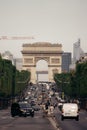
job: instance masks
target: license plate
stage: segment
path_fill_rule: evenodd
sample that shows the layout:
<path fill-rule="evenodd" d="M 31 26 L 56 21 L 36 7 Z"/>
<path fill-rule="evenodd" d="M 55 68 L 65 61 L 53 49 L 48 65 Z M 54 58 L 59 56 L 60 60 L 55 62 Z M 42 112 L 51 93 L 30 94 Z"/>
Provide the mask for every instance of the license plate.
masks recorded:
<path fill-rule="evenodd" d="M 65 113 L 66 116 L 71 114 L 69 113 Z"/>

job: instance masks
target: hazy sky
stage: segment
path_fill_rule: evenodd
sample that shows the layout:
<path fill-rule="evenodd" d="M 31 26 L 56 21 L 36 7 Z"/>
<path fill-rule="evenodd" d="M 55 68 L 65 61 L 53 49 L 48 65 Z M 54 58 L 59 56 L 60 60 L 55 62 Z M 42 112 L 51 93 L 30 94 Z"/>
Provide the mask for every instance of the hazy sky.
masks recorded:
<path fill-rule="evenodd" d="M 32 39 L 26 40 L 0 40 L 0 51 L 1 53 L 8 50 L 9 51 L 15 56 L 13 57 L 22 57 L 22 56 L 21 52 L 23 43 L 30 43 L 37 42 L 41 41 L 42 42 L 61 43 L 63 47 L 62 46 L 63 51 L 68 52 L 73 52 L 73 43 L 75 43 L 80 37 L 81 41 L 81 47 L 86 53 L 87 51 L 87 0 L 0 0 L 0 36 L 10 36 L 8 37 L 15 36 L 34 36 L 35 39 L 31 40 Z"/>

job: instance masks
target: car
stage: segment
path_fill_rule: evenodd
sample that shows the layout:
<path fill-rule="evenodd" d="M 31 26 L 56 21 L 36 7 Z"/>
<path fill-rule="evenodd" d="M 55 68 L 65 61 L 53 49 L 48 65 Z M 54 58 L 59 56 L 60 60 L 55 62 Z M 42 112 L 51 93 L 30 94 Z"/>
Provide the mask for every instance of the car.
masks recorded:
<path fill-rule="evenodd" d="M 23 117 L 29 116 L 34 117 L 34 110 L 31 106 L 31 105 L 26 102 L 16 102 L 12 104 L 11 107 L 11 115 L 12 117 L 19 116 L 25 116 Z"/>
<path fill-rule="evenodd" d="M 30 100 L 32 101 L 30 102 L 31 106 L 35 106 L 36 104 L 34 100 Z"/>
<path fill-rule="evenodd" d="M 40 110 L 40 106 L 39 105 L 36 105 L 32 106 L 34 110 L 35 111 L 39 111 Z"/>
<path fill-rule="evenodd" d="M 77 104 L 75 103 L 64 103 L 62 107 L 61 115 L 61 119 L 62 121 L 66 118 L 75 118 L 77 122 L 79 119 L 79 109 Z"/>
<path fill-rule="evenodd" d="M 58 107 L 61 112 L 62 108 L 62 107 L 65 102 L 65 101 L 61 99 L 58 103 Z"/>

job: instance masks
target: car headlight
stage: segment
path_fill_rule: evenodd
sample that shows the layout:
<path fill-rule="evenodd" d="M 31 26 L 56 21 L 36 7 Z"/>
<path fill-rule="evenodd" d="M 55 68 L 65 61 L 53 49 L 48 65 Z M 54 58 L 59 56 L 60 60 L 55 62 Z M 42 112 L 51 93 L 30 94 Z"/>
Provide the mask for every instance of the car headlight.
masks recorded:
<path fill-rule="evenodd" d="M 26 112 L 26 110 L 22 109 L 21 110 L 22 112 Z"/>
<path fill-rule="evenodd" d="M 32 111 L 33 112 L 34 112 L 33 108 Z"/>

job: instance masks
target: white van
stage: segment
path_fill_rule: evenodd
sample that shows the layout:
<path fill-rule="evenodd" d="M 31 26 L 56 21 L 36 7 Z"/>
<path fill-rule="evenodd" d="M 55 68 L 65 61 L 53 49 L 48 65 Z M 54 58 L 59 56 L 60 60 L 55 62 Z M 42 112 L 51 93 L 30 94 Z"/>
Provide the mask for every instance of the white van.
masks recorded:
<path fill-rule="evenodd" d="M 75 118 L 78 122 L 79 118 L 79 110 L 77 109 L 79 109 L 77 104 L 75 103 L 64 103 L 62 107 L 61 118 L 61 120 L 64 120 L 66 118 Z"/>

